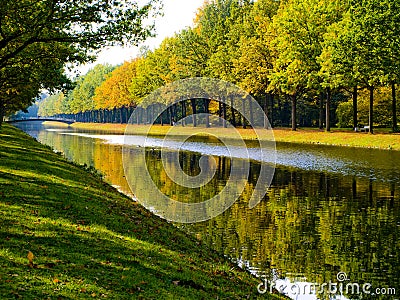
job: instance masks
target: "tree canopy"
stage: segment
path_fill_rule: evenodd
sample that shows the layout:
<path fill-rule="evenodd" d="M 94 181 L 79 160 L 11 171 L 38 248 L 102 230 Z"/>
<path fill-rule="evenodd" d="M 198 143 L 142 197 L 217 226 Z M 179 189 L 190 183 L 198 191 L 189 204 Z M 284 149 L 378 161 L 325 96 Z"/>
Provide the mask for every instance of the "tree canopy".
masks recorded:
<path fill-rule="evenodd" d="M 21 0 L 15 1 L 5 0 L 1 2 L 0 11 L 0 123 L 4 115 L 28 106 L 41 88 L 63 88 L 67 82 L 64 70 L 66 65 L 86 62 L 94 59 L 96 51 L 106 46 L 115 45 L 137 44 L 151 34 L 153 25 L 145 25 L 144 19 L 158 12 L 158 0 L 148 0 L 146 4 L 140 6 L 136 1 L 128 0 L 115 1 L 101 0 L 86 1 L 82 0 L 71 1 L 63 0 Z"/>
<path fill-rule="evenodd" d="M 116 107 L 127 106 L 132 105 L 132 98 L 130 94 L 129 89 L 132 83 L 133 78 L 135 78 L 137 73 L 137 66 L 139 61 L 140 60 L 136 59 L 130 62 L 126 62 L 122 65 L 113 70 L 111 73 L 106 75 L 106 80 L 102 82 L 100 86 L 95 89 L 94 100 L 96 108 L 101 109 L 112 109 Z"/>
<path fill-rule="evenodd" d="M 274 126 L 290 125 L 295 130 L 297 126 L 324 126 L 329 131 L 331 125 L 358 127 L 358 119 L 373 130 L 373 124 L 385 126 L 391 122 L 396 131 L 398 107 L 396 86 L 399 82 L 398 56 L 400 47 L 400 33 L 397 25 L 400 21 L 400 5 L 394 0 L 333 1 L 323 0 L 290 0 L 284 1 L 264 0 L 250 1 L 228 0 L 213 0 L 204 2 L 197 14 L 193 25 L 164 40 L 158 48 L 142 53 L 139 58 L 120 67 L 110 74 L 95 92 L 96 108 L 117 108 L 123 106 L 134 106 L 159 87 L 180 79 L 203 76 L 226 80 L 238 85 L 258 99 Z M 235 123 L 235 110 L 227 111 L 226 106 L 211 104 L 211 112 L 226 116 Z M 83 99 L 64 113 L 84 111 L 89 108 Z M 369 93 L 369 108 L 365 108 L 365 88 Z M 353 122 L 347 120 L 353 110 Z M 391 89 L 391 97 L 387 97 L 389 85 Z M 197 109 L 192 102 L 191 113 Z M 374 120 L 374 109 L 378 114 Z"/>

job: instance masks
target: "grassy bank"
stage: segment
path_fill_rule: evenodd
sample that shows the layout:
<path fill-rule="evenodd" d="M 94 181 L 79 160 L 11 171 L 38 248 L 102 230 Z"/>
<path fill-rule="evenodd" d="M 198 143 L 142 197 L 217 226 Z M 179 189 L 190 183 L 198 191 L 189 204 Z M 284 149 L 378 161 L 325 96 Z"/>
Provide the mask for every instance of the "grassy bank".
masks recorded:
<path fill-rule="evenodd" d="M 276 142 L 308 144 L 318 144 L 338 146 L 349 147 L 354 147 L 371 148 L 393 150 L 400 151 L 400 134 L 392 134 L 382 131 L 375 134 L 362 133 L 358 133 L 351 131 L 342 131 L 333 129 L 332 132 L 326 132 L 313 129 L 300 129 L 296 131 L 292 131 L 288 129 L 274 129 L 274 134 Z M 123 134 L 127 125 L 119 124 L 105 124 L 77 123 L 72 125 L 73 128 L 85 130 L 95 130 Z M 204 128 L 204 132 L 217 135 L 223 137 L 228 137 L 232 135 L 231 129 L 215 128 Z M 152 126 L 150 135 L 165 135 L 171 126 L 158 126 Z M 245 140 L 253 140 L 257 137 L 252 129 L 238 129 Z M 138 126 L 134 125 L 135 133 L 140 134 L 146 134 L 146 126 Z M 183 127 L 179 130 L 181 134 L 186 134 L 190 133 L 191 127 Z"/>
<path fill-rule="evenodd" d="M 225 260 L 192 237 L 185 234 L 174 226 L 155 216 L 99 179 L 97 175 L 68 162 L 62 157 L 15 128 L 5 124 L 0 130 L 0 265 L 0 299 L 142 299 L 238 299 L 263 297 L 257 293 L 258 280 Z M 270 295 L 265 297 L 277 299 Z"/>

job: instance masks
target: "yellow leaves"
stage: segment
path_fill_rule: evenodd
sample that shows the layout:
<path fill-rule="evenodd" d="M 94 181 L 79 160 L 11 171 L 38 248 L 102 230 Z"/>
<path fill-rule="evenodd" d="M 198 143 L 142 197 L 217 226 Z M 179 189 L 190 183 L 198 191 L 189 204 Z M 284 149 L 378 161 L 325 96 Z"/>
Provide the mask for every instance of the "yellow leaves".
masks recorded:
<path fill-rule="evenodd" d="M 115 107 L 120 107 L 124 105 L 130 105 L 132 101 L 129 90 L 130 85 L 132 80 L 136 75 L 137 64 L 140 59 L 136 59 L 129 62 L 126 62 L 121 66 L 117 68 L 111 73 L 109 75 L 105 81 L 103 81 L 101 85 L 96 88 L 94 97 L 93 98 L 95 102 L 96 108 L 101 109 L 111 109 Z"/>
<path fill-rule="evenodd" d="M 11 89 L 8 89 L 4 92 L 8 95 L 19 94 L 19 93 L 18 89 L 14 88 L 9 88 Z"/>
<path fill-rule="evenodd" d="M 27 258 L 29 262 L 29 266 L 32 267 L 34 267 L 33 260 L 35 256 L 34 255 L 31 251 L 28 251 L 28 253 Z"/>
<path fill-rule="evenodd" d="M 28 251 L 27 258 L 29 263 L 28 264 L 31 268 L 40 269 L 50 269 L 54 267 L 58 264 L 62 262 L 63 261 L 57 260 L 55 260 L 40 264 L 34 264 L 34 262 L 33 262 L 36 256 L 34 255 L 32 251 Z M 53 282 L 55 282 L 54 280 Z"/>

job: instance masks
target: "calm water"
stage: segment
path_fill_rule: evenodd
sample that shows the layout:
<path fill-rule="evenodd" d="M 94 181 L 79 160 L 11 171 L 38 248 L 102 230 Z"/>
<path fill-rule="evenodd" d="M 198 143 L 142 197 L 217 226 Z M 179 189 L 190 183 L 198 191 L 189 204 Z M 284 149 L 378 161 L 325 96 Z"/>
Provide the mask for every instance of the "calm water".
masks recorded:
<path fill-rule="evenodd" d="M 358 283 L 362 290 L 362 284 L 370 283 L 372 287 L 364 293 L 343 293 L 347 296 L 335 297 L 326 292 L 319 295 L 319 299 L 400 299 L 400 210 L 400 153 L 386 151 L 307 146 L 278 145 L 277 161 L 278 165 L 270 189 L 262 201 L 253 209 L 248 208 L 248 197 L 257 180 L 261 164 L 266 162 L 252 161 L 250 167 L 250 173 L 244 193 L 232 206 L 220 216 L 201 223 L 180 226 L 192 233 L 211 247 L 235 261 L 239 265 L 264 278 L 286 287 L 286 291 L 295 291 L 290 296 L 294 299 L 317 299 L 315 295 L 309 295 L 309 289 L 299 292 L 293 285 L 304 287 L 312 283 L 320 284 L 332 282 L 339 283 L 336 276 L 340 272 L 345 272 L 349 280 L 344 282 Z M 67 158 L 76 162 L 93 166 L 102 172 L 110 183 L 129 194 L 130 190 L 125 178 L 122 163 L 122 136 L 93 134 L 31 126 L 22 128 L 42 142 L 65 154 Z M 203 195 L 211 196 L 218 193 L 227 181 L 232 161 L 226 157 L 225 148 L 210 141 L 194 141 L 185 144 L 185 151 L 179 152 L 179 163 L 187 174 L 194 176 L 200 172 L 199 163 L 201 155 L 211 155 L 216 161 L 216 172 L 214 177 L 204 188 L 188 190 L 169 180 L 162 165 L 160 147 L 162 139 L 153 138 L 151 147 L 146 150 L 145 162 L 137 158 L 138 165 L 148 164 L 154 182 L 167 196 L 178 199 L 197 199 Z M 376 288 L 386 288 L 385 293 L 393 292 L 395 287 L 397 296 L 377 295 Z M 135 160 L 135 143 L 132 139 L 132 160 Z M 168 148 L 174 151 L 174 141 L 168 141 Z"/>

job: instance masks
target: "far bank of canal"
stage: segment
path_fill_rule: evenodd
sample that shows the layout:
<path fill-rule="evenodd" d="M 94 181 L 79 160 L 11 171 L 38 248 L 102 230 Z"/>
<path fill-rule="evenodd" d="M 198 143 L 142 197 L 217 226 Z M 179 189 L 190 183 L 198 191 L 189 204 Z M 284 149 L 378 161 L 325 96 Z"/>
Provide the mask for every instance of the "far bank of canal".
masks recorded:
<path fill-rule="evenodd" d="M 287 128 L 274 128 L 274 136 L 277 143 L 310 144 L 319 145 L 338 146 L 346 148 L 365 148 L 369 149 L 394 150 L 400 151 L 400 133 L 390 133 L 386 130 L 377 128 L 374 135 L 364 132 L 355 132 L 349 129 L 341 129 L 333 128 L 330 132 L 326 132 L 313 128 L 298 129 L 297 131 L 292 131 Z M 126 124 L 81 123 L 74 123 L 71 128 L 82 131 L 87 130 L 118 134 L 124 134 L 126 128 Z M 217 134 L 221 137 L 232 137 L 232 129 L 212 127 L 210 128 L 202 128 L 205 134 Z M 166 135 L 171 127 L 167 126 L 153 125 L 149 134 L 155 136 L 162 136 Z M 257 138 L 254 132 L 250 129 L 236 128 L 245 140 L 251 141 Z M 131 125 L 136 134 L 147 134 L 148 126 L 138 125 Z M 185 127 L 178 126 L 181 135 L 190 134 L 191 126 Z M 61 125 L 66 126 L 61 123 L 55 122 L 46 122 L 50 125 L 60 126 Z"/>

